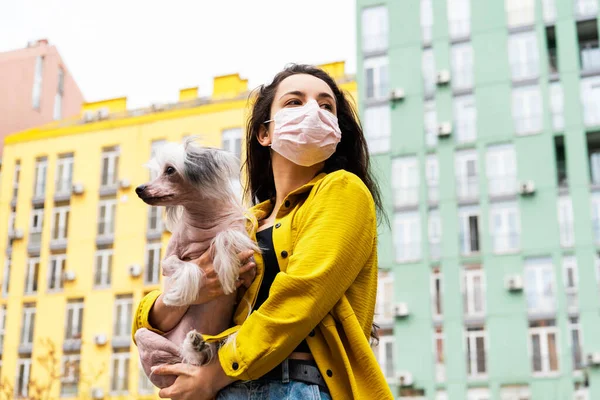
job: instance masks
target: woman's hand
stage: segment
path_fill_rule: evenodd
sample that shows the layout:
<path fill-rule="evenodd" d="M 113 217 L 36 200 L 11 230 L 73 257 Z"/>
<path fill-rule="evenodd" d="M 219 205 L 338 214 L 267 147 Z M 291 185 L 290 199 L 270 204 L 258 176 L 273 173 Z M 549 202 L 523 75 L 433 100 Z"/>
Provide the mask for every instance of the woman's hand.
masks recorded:
<path fill-rule="evenodd" d="M 218 276 L 213 267 L 211 252 L 207 251 L 197 259 L 192 261 L 200 267 L 204 273 L 204 277 L 203 284 L 199 292 L 199 296 L 193 304 L 204 304 L 224 294 Z M 251 250 L 238 253 L 238 258 L 243 265 L 240 268 L 240 275 L 237 284 L 237 288 L 243 285 L 247 288 L 250 286 L 256 274 L 256 266 L 252 257 L 254 252 Z"/>
<path fill-rule="evenodd" d="M 165 364 L 153 368 L 152 373 L 158 375 L 176 375 L 177 377 L 174 383 L 167 388 L 161 389 L 159 393 L 159 398 L 169 398 L 173 400 L 209 400 L 215 398 L 219 390 L 235 381 L 226 376 L 218 360 L 208 365 L 200 367 L 182 363 L 171 365 Z"/>

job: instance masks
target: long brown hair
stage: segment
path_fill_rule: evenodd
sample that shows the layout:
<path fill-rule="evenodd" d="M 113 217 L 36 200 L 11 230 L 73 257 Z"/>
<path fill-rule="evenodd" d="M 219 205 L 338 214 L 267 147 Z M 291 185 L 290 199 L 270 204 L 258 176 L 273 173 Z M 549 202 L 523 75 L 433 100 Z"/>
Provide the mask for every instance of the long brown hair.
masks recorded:
<path fill-rule="evenodd" d="M 334 154 L 326 161 L 323 171 L 328 173 L 343 169 L 358 176 L 367 187 L 371 194 L 375 203 L 379 219 L 388 222 L 382 202 L 379 186 L 373 176 L 370 167 L 370 161 L 367 144 L 356 110 L 339 88 L 333 78 L 321 69 L 310 65 L 292 64 L 276 75 L 270 84 L 258 87 L 251 96 L 253 103 L 246 127 L 246 156 L 245 166 L 247 174 L 246 191 L 250 196 L 252 203 L 256 204 L 275 197 L 275 184 L 270 159 L 270 148 L 262 146 L 258 141 L 258 134 L 261 127 L 266 121 L 271 119 L 270 113 L 275 94 L 279 84 L 288 77 L 297 74 L 307 74 L 323 80 L 331 89 L 336 100 L 337 117 L 342 136 Z"/>

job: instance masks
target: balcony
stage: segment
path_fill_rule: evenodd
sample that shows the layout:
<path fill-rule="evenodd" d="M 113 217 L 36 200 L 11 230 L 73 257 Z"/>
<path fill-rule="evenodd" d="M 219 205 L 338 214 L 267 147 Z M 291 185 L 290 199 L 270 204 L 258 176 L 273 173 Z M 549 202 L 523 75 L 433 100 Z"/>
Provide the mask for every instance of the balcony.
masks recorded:
<path fill-rule="evenodd" d="M 457 197 L 460 202 L 477 202 L 479 198 L 479 182 L 477 177 L 469 177 L 465 178 L 457 179 L 456 183 Z"/>
<path fill-rule="evenodd" d="M 129 335 L 125 335 L 121 336 L 116 336 L 112 338 L 112 348 L 114 349 L 118 349 L 129 348 L 131 344 L 131 336 Z"/>
<path fill-rule="evenodd" d="M 439 186 L 434 184 L 435 185 L 428 185 L 428 200 L 430 205 L 434 205 L 439 203 Z"/>
<path fill-rule="evenodd" d="M 57 190 L 54 195 L 54 200 L 56 203 L 65 202 L 69 201 L 71 197 L 71 187 L 69 186 L 68 190 Z"/>
<path fill-rule="evenodd" d="M 50 242 L 50 248 L 53 252 L 54 251 L 66 250 L 68 242 L 66 238 L 64 239 L 52 239 Z"/>
<path fill-rule="evenodd" d="M 375 53 L 382 53 L 387 51 L 388 47 L 388 32 L 379 34 L 363 36 L 362 39 L 362 49 L 365 54 L 363 55 L 372 55 Z"/>
<path fill-rule="evenodd" d="M 396 209 L 413 208 L 418 207 L 418 187 L 398 187 L 394 189 L 394 205 Z"/>
<path fill-rule="evenodd" d="M 23 354 L 31 354 L 33 349 L 33 342 L 28 342 L 26 343 L 20 343 L 18 348 L 18 352 L 20 355 Z"/>
<path fill-rule="evenodd" d="M 421 242 L 418 242 L 414 242 L 406 243 L 397 244 L 399 243 L 394 244 L 395 250 L 395 258 L 397 262 L 401 263 L 405 263 L 417 261 L 421 259 L 421 249 L 422 245 Z"/>
<path fill-rule="evenodd" d="M 63 351 L 65 352 L 69 352 L 80 351 L 81 349 L 81 339 L 79 338 L 72 338 L 70 339 L 65 339 L 64 343 L 63 344 Z"/>
<path fill-rule="evenodd" d="M 582 73 L 595 73 L 600 72 L 600 50 L 599 46 L 598 41 L 594 41 L 580 44 L 580 55 L 581 67 Z"/>
<path fill-rule="evenodd" d="M 574 11 L 575 15 L 579 18 L 594 17 L 598 14 L 598 5 L 597 0 L 574 0 Z"/>
<path fill-rule="evenodd" d="M 515 253 L 519 251 L 520 247 L 520 233 L 511 233 L 509 234 L 493 234 L 491 239 L 492 239 L 493 252 L 496 254 L 506 254 Z"/>
<path fill-rule="evenodd" d="M 488 188 L 489 196 L 493 198 L 514 197 L 516 194 L 517 184 L 517 180 L 516 176 L 512 175 L 510 176 L 488 177 Z"/>
<path fill-rule="evenodd" d="M 434 261 L 440 260 L 441 256 L 441 243 L 439 242 L 430 242 L 429 245 L 429 252 L 431 260 Z"/>
<path fill-rule="evenodd" d="M 114 240 L 114 233 L 107 233 L 109 234 L 98 235 L 96 239 L 96 245 L 100 247 L 107 246 L 113 244 Z"/>
<path fill-rule="evenodd" d="M 27 249 L 30 256 L 31 255 L 40 255 L 41 245 L 42 232 L 31 232 L 30 235 Z"/>

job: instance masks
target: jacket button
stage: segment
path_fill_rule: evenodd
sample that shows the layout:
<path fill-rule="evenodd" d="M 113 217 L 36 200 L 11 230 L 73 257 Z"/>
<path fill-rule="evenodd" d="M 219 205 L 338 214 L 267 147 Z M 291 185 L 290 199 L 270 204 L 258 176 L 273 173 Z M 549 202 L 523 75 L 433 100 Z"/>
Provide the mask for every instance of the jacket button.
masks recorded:
<path fill-rule="evenodd" d="M 281 227 L 281 223 L 277 223 L 276 225 L 275 223 L 275 228 L 277 228 Z"/>
<path fill-rule="evenodd" d="M 311 331 L 309 334 L 310 337 L 314 337 L 315 336 L 315 332 L 316 331 L 312 330 Z"/>
<path fill-rule="evenodd" d="M 288 252 L 284 250 L 284 251 L 281 252 L 281 257 L 283 258 L 287 258 L 288 254 Z"/>
<path fill-rule="evenodd" d="M 328 377 L 332 377 L 333 376 L 333 372 L 332 371 L 328 369 L 326 372 Z"/>
<path fill-rule="evenodd" d="M 284 205 L 286 208 L 290 206 L 290 204 L 291 204 L 289 200 L 287 201 L 285 201 Z"/>
<path fill-rule="evenodd" d="M 239 364 L 236 362 L 235 361 L 232 365 L 232 369 L 235 370 L 237 370 L 239 368 Z"/>

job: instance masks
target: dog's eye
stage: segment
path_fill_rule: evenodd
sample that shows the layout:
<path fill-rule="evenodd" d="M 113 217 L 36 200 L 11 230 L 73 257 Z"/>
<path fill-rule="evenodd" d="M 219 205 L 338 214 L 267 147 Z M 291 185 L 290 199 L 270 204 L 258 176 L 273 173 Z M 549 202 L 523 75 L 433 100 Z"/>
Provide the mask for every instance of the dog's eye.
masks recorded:
<path fill-rule="evenodd" d="M 175 173 L 175 169 L 171 166 L 170 166 L 166 168 L 165 172 L 167 175 L 171 175 L 171 174 Z"/>

